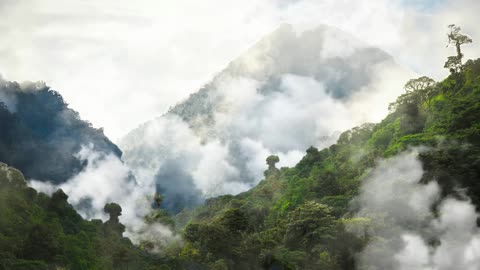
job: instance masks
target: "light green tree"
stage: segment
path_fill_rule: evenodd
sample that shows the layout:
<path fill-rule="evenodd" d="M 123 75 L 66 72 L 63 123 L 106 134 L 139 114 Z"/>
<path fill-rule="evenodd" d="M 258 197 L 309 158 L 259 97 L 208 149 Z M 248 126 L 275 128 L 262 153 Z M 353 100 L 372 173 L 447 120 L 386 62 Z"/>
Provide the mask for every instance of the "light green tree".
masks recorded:
<path fill-rule="evenodd" d="M 456 24 L 452 24 L 448 26 L 450 30 L 448 34 L 448 42 L 447 47 L 451 45 L 455 46 L 457 54 L 456 56 L 449 56 L 443 68 L 449 68 L 452 73 L 462 71 L 463 67 L 462 62 L 463 56 L 464 56 L 461 50 L 461 45 L 472 43 L 472 39 L 466 35 L 461 33 L 461 28 L 455 25 Z"/>

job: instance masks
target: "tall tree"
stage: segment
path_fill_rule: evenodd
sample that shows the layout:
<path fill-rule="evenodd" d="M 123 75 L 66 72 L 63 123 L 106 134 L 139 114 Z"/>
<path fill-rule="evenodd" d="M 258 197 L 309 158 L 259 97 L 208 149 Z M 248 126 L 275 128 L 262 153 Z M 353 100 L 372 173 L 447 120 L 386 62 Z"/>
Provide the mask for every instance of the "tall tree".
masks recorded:
<path fill-rule="evenodd" d="M 404 87 L 406 91 L 406 93 L 412 95 L 414 100 L 421 103 L 426 102 L 428 102 L 434 92 L 436 83 L 434 80 L 426 76 L 423 76 L 416 79 L 412 79 L 407 82 Z"/>
<path fill-rule="evenodd" d="M 461 33 L 461 28 L 455 25 L 456 24 L 452 24 L 448 26 L 450 30 L 448 37 L 449 40 L 447 45 L 454 45 L 457 51 L 457 55 L 448 57 L 444 67 L 450 69 L 450 71 L 455 72 L 461 71 L 463 69 L 462 62 L 463 54 L 461 50 L 461 45 L 472 43 L 472 39 L 466 35 Z"/>
<path fill-rule="evenodd" d="M 412 79 L 407 82 L 404 87 L 404 88 L 407 92 L 422 91 L 435 85 L 436 82 L 432 79 L 426 76 L 423 76 L 416 79 Z"/>

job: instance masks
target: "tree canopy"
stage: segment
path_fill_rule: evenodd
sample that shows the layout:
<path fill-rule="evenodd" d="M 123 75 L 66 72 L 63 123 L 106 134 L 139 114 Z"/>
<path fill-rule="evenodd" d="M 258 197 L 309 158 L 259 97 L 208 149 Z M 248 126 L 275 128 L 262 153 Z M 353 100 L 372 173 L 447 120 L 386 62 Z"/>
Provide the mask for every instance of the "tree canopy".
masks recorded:
<path fill-rule="evenodd" d="M 458 72 L 463 70 L 463 66 L 462 60 L 464 56 L 461 50 L 461 46 L 467 44 L 472 43 L 472 39 L 466 35 L 461 33 L 461 27 L 454 25 L 456 24 L 452 24 L 448 26 L 450 31 L 447 35 L 448 37 L 448 45 L 452 45 L 455 46 L 457 54 L 456 56 L 449 56 L 443 68 L 447 68 L 454 72 Z"/>

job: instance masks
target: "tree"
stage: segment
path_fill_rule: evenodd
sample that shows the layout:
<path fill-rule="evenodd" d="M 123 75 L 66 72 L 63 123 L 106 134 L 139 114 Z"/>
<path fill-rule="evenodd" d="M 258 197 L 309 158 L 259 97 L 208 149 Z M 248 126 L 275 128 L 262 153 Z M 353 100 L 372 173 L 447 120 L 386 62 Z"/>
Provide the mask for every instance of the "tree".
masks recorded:
<path fill-rule="evenodd" d="M 28 259 L 39 260 L 43 260 L 48 262 L 52 262 L 60 250 L 59 237 L 61 229 L 59 225 L 54 223 L 46 224 L 48 223 L 40 223 L 32 226 L 29 232 L 25 232 L 27 236 L 24 242 L 24 252 L 23 256 Z"/>
<path fill-rule="evenodd" d="M 457 54 L 456 56 L 449 56 L 443 68 L 448 68 L 452 72 L 458 72 L 463 70 L 462 61 L 464 55 L 461 50 L 461 45 L 472 43 L 472 39 L 465 35 L 460 33 L 462 29 L 454 24 L 448 26 L 450 30 L 448 37 L 449 40 L 447 46 L 451 44 L 455 46 Z"/>
<path fill-rule="evenodd" d="M 264 173 L 265 177 L 272 176 L 279 176 L 277 175 L 281 172 L 276 168 L 275 164 L 279 162 L 280 160 L 278 156 L 274 155 L 269 155 L 271 156 L 267 157 L 266 162 L 268 164 L 268 168 Z"/>
<path fill-rule="evenodd" d="M 404 87 L 404 90 L 405 88 L 407 94 L 412 94 L 416 100 L 420 102 L 420 103 L 427 102 L 431 97 L 434 91 L 436 84 L 435 80 L 432 79 L 426 76 L 423 76 L 416 79 L 412 79 L 407 82 Z"/>
<path fill-rule="evenodd" d="M 69 196 L 65 194 L 62 189 L 58 189 L 57 191 L 52 194 L 51 199 L 49 203 L 49 209 L 54 211 L 62 215 L 66 213 L 70 207 L 67 201 L 68 197 Z"/>
<path fill-rule="evenodd" d="M 311 251 L 316 244 L 324 243 L 332 239 L 336 229 L 335 219 L 331 214 L 331 209 L 326 205 L 312 201 L 308 201 L 297 208 L 288 215 L 286 222 L 285 244 L 290 248 L 303 248 L 308 251 Z"/>
<path fill-rule="evenodd" d="M 110 217 L 110 221 L 114 221 L 118 222 L 119 220 L 118 216 L 119 217 L 121 215 L 122 209 L 119 204 L 113 203 L 107 203 L 104 208 L 104 212 L 109 214 Z"/>
<path fill-rule="evenodd" d="M 423 76 L 416 79 L 412 79 L 407 82 L 404 87 L 407 93 L 410 92 L 420 92 L 425 90 L 426 89 L 433 87 L 436 83 L 434 80 L 426 76 Z"/>
<path fill-rule="evenodd" d="M 247 217 L 240 209 L 236 208 L 232 208 L 227 210 L 226 210 L 222 217 L 221 217 L 219 221 L 221 225 L 222 225 L 229 230 L 228 231 L 236 233 L 240 232 L 245 231 L 249 228 L 249 222 Z"/>
<path fill-rule="evenodd" d="M 104 208 L 104 212 L 109 214 L 110 218 L 105 224 L 105 228 L 107 232 L 110 231 L 115 233 L 121 236 L 125 230 L 125 226 L 119 222 L 119 216 L 121 215 L 122 209 L 119 204 L 113 203 L 107 203 Z"/>
<path fill-rule="evenodd" d="M 389 110 L 393 111 L 402 106 L 409 111 L 413 110 L 414 112 L 417 108 L 417 105 L 420 105 L 425 102 L 429 101 L 433 94 L 437 83 L 432 79 L 426 76 L 423 76 L 418 78 L 409 80 L 404 87 L 406 93 L 401 95 L 397 99 L 394 103 L 389 104 Z M 415 115 L 417 112 L 412 113 Z"/>
<path fill-rule="evenodd" d="M 272 155 L 268 157 L 267 156 L 266 162 L 269 166 L 269 169 L 271 169 L 275 168 L 275 164 L 279 162 L 280 161 L 278 156 Z"/>

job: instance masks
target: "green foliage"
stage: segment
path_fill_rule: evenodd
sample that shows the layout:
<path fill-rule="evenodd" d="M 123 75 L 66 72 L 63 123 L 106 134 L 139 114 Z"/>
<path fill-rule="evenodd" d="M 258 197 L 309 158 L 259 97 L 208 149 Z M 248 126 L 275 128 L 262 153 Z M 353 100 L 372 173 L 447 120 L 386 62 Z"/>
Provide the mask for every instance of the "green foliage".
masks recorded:
<path fill-rule="evenodd" d="M 146 253 L 122 236 L 125 228 L 119 221 L 122 209 L 118 204 L 108 203 L 103 210 L 111 216 L 107 222 L 83 220 L 67 202 L 68 196 L 60 189 L 49 197 L 28 187 L 21 172 L 0 163 L 0 269 L 179 269 L 253 269 L 346 269 L 356 269 L 355 256 L 368 243 L 371 220 L 364 218 L 352 218 L 355 208 L 349 202 L 357 195 L 361 181 L 366 177 L 379 159 L 391 156 L 414 146 L 426 147 L 420 155 L 425 171 L 422 181 L 427 182 L 435 179 L 441 185 L 443 196 L 464 196 L 461 192 L 465 190 L 476 206 L 480 208 L 480 111 L 480 60 L 470 61 L 438 84 L 426 76 L 411 80 L 405 86 L 406 93 L 391 104 L 389 115 L 378 124 L 365 124 L 342 133 L 336 144 L 321 150 L 310 147 L 301 161 L 295 167 L 278 169 L 274 165 L 280 161 L 277 156 L 268 156 L 265 177 L 255 188 L 235 196 L 227 195 L 209 199 L 200 208 L 182 211 L 174 220 L 163 210 L 157 209 L 145 217 L 147 224 L 161 222 L 180 232 L 185 243 L 177 249 L 163 250 L 170 257 L 161 257 Z M 469 42 L 453 27 L 451 40 L 460 44 Z M 162 198 L 155 195 L 154 202 L 157 207 L 161 204 Z M 151 243 L 143 242 L 141 247 L 148 251 Z"/>
<path fill-rule="evenodd" d="M 472 43 L 472 39 L 469 37 L 461 33 L 461 28 L 455 25 L 456 24 L 452 24 L 448 26 L 450 30 L 449 35 L 448 33 L 449 44 L 455 46 L 457 54 L 456 56 L 449 56 L 446 63 L 445 62 L 444 68 L 448 68 L 453 73 L 463 71 L 462 59 L 464 55 L 461 51 L 461 45 Z"/>
<path fill-rule="evenodd" d="M 52 269 L 87 270 L 94 269 L 145 269 L 150 265 L 155 265 L 162 260 L 147 254 L 137 248 L 130 242 L 117 233 L 110 233 L 108 222 L 104 224 L 100 221 L 84 221 L 67 202 L 67 195 L 61 190 L 54 192 L 50 198 L 42 193 L 37 193 L 34 189 L 27 187 L 23 176 L 19 171 L 4 164 L 0 163 L 0 269 L 13 270 L 26 269 Z M 107 204 L 106 209 L 117 218 L 122 210 L 117 204 Z M 124 226 L 118 222 L 116 226 Z"/>
<path fill-rule="evenodd" d="M 476 206 L 480 207 L 480 130 L 480 60 L 470 61 L 462 66 L 462 70 L 437 83 L 426 76 L 411 80 L 405 86 L 406 93 L 390 105 L 390 114 L 378 124 L 365 124 L 342 133 L 334 146 L 321 150 L 310 147 L 301 161 L 294 168 L 282 168 L 274 178 L 266 172 L 266 178 L 254 188 L 236 196 L 229 195 L 207 200 L 205 205 L 188 212 L 190 223 L 183 232 L 186 243 L 181 254 L 181 260 L 200 269 L 211 269 L 217 262 L 228 269 L 355 269 L 355 257 L 368 241 L 370 223 L 368 219 L 350 218 L 355 209 L 349 203 L 357 193 L 362 180 L 381 158 L 389 157 L 414 146 L 428 147 L 420 155 L 425 171 L 422 181 L 427 182 L 434 179 L 438 181 L 445 196 L 454 196 L 460 190 L 466 190 Z M 180 217 L 185 220 L 185 212 Z"/>
<path fill-rule="evenodd" d="M 106 213 L 108 213 L 110 217 L 110 219 L 118 219 L 118 218 L 121 214 L 122 210 L 120 206 L 118 204 L 114 203 L 107 203 L 104 207 L 105 214 Z"/>
<path fill-rule="evenodd" d="M 268 164 L 268 168 L 264 173 L 264 175 L 266 178 L 270 177 L 277 178 L 280 173 L 280 172 L 275 166 L 275 164 L 279 162 L 280 160 L 278 156 L 272 155 L 268 157 L 267 156 L 266 163 Z"/>
<path fill-rule="evenodd" d="M 303 204 L 288 214 L 286 221 L 286 225 L 285 242 L 286 246 L 292 249 L 297 249 L 301 248 L 307 252 L 312 251 L 314 246 L 317 244 L 324 244 L 334 238 L 335 228 L 335 219 L 331 214 L 331 210 L 328 206 L 311 201 L 310 201 Z"/>

